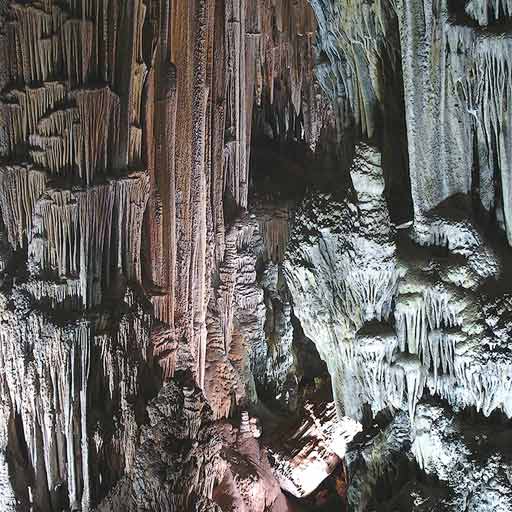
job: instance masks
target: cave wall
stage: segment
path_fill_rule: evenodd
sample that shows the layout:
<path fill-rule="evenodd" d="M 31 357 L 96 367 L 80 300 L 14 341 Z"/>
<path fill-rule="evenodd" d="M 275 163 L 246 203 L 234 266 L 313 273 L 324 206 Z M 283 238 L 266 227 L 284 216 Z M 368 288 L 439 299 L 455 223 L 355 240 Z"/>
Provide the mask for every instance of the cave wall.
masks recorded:
<path fill-rule="evenodd" d="M 456 478 L 429 461 L 425 446 L 446 444 L 444 423 L 430 440 L 414 419 L 436 425 L 441 405 L 424 405 L 426 390 L 451 411 L 472 407 L 486 415 L 512 416 L 510 395 L 508 243 L 512 243 L 510 192 L 510 72 L 508 60 L 511 2 L 428 0 L 126 0 L 10 0 L 1 3 L 0 64 L 0 505 L 6 510 L 91 510 L 108 494 L 102 506 L 115 511 L 128 495 L 135 509 L 141 476 L 154 459 L 164 469 L 176 452 L 161 443 L 204 443 L 179 456 L 203 459 L 196 466 L 172 467 L 170 480 L 150 477 L 140 500 L 155 507 L 163 487 L 182 477 L 193 489 L 187 502 L 184 489 L 165 496 L 166 507 L 216 510 L 214 488 L 229 486 L 240 507 L 265 507 L 267 497 L 278 512 L 289 510 L 278 485 L 297 495 L 310 494 L 321 478 L 308 479 L 315 463 L 324 479 L 346 454 L 347 445 L 367 418 L 384 412 L 395 416 L 375 448 L 349 499 L 364 511 L 383 472 L 378 456 L 410 453 L 421 469 L 451 481 Z M 274 443 L 272 459 L 259 444 L 255 417 L 244 416 L 239 435 L 221 422 L 244 408 L 264 405 L 299 416 L 296 443 Z M 328 368 L 334 401 L 305 407 L 306 357 L 318 366 L 314 346 Z M 241 485 L 236 452 L 264 467 L 253 495 L 249 483 Z M 207 436 L 225 439 L 221 456 Z M 179 417 L 170 431 L 164 423 L 172 413 Z M 171 407 L 160 425 L 157 407 Z M 502 482 L 505 461 L 494 471 Z M 266 498 L 251 502 L 258 491 Z"/>

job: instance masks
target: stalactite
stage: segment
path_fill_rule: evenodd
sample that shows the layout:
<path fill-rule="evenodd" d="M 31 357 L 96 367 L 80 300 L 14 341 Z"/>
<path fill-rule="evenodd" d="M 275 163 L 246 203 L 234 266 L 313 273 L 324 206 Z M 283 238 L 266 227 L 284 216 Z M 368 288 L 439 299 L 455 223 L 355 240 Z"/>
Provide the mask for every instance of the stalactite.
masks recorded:
<path fill-rule="evenodd" d="M 129 281 L 142 282 L 141 257 L 141 242 L 143 219 L 149 192 L 149 180 L 146 173 L 133 173 L 126 178 L 116 180 L 111 182 L 114 190 L 114 217 L 117 224 L 116 232 L 118 238 L 113 242 L 117 247 L 117 266 Z"/>
<path fill-rule="evenodd" d="M 85 307 L 100 304 L 102 297 L 102 285 L 108 286 L 110 279 L 109 274 L 104 275 L 104 264 L 108 269 L 108 257 L 112 223 L 114 196 L 109 186 L 99 186 L 83 192 L 49 190 L 35 205 L 34 224 L 29 246 L 29 259 L 39 272 L 53 272 L 61 278 L 77 276 L 80 280 L 82 302 Z"/>
<path fill-rule="evenodd" d="M 46 82 L 43 86 L 39 87 L 31 88 L 27 86 L 23 89 L 13 89 L 6 92 L 2 107 L 4 112 L 9 138 L 9 152 L 12 154 L 17 152 L 20 144 L 26 143 L 29 136 L 36 133 L 36 129 L 40 120 L 47 114 L 51 112 L 64 101 L 66 93 L 64 85 L 59 82 Z"/>
<path fill-rule="evenodd" d="M 25 283 L 20 284 L 20 289 L 27 291 L 34 300 L 44 307 L 48 307 L 56 310 L 60 308 L 71 311 L 80 309 L 81 305 L 81 284 L 79 279 L 67 278 L 61 282 L 47 281 L 39 279 L 33 279 Z"/>
<path fill-rule="evenodd" d="M 157 320 L 169 325 L 172 331 L 174 327 L 176 288 L 177 243 L 176 210 L 177 206 L 175 161 L 177 149 L 175 145 L 177 128 L 176 119 L 178 104 L 176 66 L 169 61 L 170 53 L 169 42 L 170 12 L 171 6 L 164 2 L 159 20 L 154 21 L 155 29 L 160 30 L 162 35 L 155 49 L 155 66 L 148 75 L 147 88 L 148 101 L 146 111 L 148 162 L 151 190 L 148 205 L 149 243 L 148 251 L 150 255 L 151 262 L 150 279 L 156 290 L 151 294 Z M 175 353 L 169 360 L 164 372 L 166 379 L 174 373 L 175 362 Z M 166 353 L 165 344 L 159 342 L 159 355 Z M 174 332 L 170 332 L 170 337 L 174 337 Z M 153 143 L 153 136 L 157 143 Z"/>
<path fill-rule="evenodd" d="M 134 165 L 130 158 L 130 153 L 135 156 L 142 152 L 137 149 L 137 142 L 134 138 L 138 139 L 136 131 L 131 128 L 139 128 L 137 123 L 141 118 L 141 106 L 140 102 L 146 76 L 146 66 L 142 58 L 142 46 L 143 26 L 146 14 L 146 4 L 141 0 L 136 0 L 119 6 L 122 13 L 120 27 L 126 36 L 120 41 L 119 54 L 126 60 L 126 64 L 118 69 L 118 79 L 116 79 L 116 92 L 122 100 L 120 104 L 119 123 L 119 138 L 117 147 L 114 151 L 114 167 L 121 168 Z"/>
<path fill-rule="evenodd" d="M 226 125 L 225 129 L 229 135 L 226 146 L 224 166 L 224 186 L 231 194 L 236 203 L 245 206 L 247 199 L 247 162 L 246 150 L 248 141 L 246 132 L 247 122 L 245 108 L 246 77 L 245 66 L 246 53 L 245 26 L 245 0 L 228 0 L 224 3 L 226 7 L 225 20 L 226 25 L 225 47 L 227 66 Z"/>
<path fill-rule="evenodd" d="M 30 84 L 34 82 L 45 82 L 55 79 L 60 67 L 60 44 L 58 32 L 61 28 L 64 15 L 60 7 L 56 4 L 47 5 L 47 9 L 31 4 L 13 2 L 10 7 L 11 13 L 15 20 L 16 28 L 16 46 L 18 51 L 16 55 L 18 73 L 25 83 Z"/>
<path fill-rule="evenodd" d="M 34 169 L 29 166 L 25 167 L 12 165 L 0 167 L 0 187 L 1 209 L 3 222 L 6 227 L 9 241 L 14 248 L 26 246 L 32 230 L 32 211 L 37 201 L 45 191 L 47 178 L 45 173 Z"/>
<path fill-rule="evenodd" d="M 37 126 L 36 133 L 29 136 L 29 141 L 31 148 L 29 152 L 30 157 L 35 164 L 47 170 L 52 174 L 69 174 L 75 164 L 75 154 L 74 137 L 78 135 L 77 125 L 79 121 L 79 116 L 77 108 L 68 108 L 53 112 L 42 118 L 40 120 Z"/>
<path fill-rule="evenodd" d="M 75 161 L 78 168 L 79 176 L 88 184 L 92 183 L 96 175 L 106 170 L 109 163 L 109 150 L 111 154 L 118 145 L 119 109 L 119 98 L 107 87 L 98 89 L 83 89 L 72 92 L 70 96 L 75 100 L 78 108 L 80 122 L 74 142 Z M 114 131 L 114 137 L 111 136 Z"/>
<path fill-rule="evenodd" d="M 273 211 L 271 218 L 260 220 L 260 229 L 264 243 L 265 249 L 265 258 L 275 263 L 283 262 L 284 260 L 289 234 L 289 225 L 290 221 L 289 217 L 289 213 L 287 209 Z"/>
<path fill-rule="evenodd" d="M 512 17 L 512 2 L 509 0 L 495 0 L 492 2 L 487 2 L 480 0 L 469 0 L 465 6 L 465 12 L 470 16 L 477 21 L 480 26 L 486 26 L 502 18 L 508 18 Z"/>
<path fill-rule="evenodd" d="M 86 19 L 68 19 L 63 23 L 62 36 L 62 45 L 64 65 L 68 81 L 72 87 L 81 86 L 87 82 L 92 54 L 94 23 Z"/>
<path fill-rule="evenodd" d="M 226 6 L 223 0 L 215 10 L 213 47 L 214 59 L 212 74 L 212 86 L 211 125 L 210 129 L 211 137 L 211 195 L 210 199 L 212 214 L 212 229 L 215 239 L 215 263 L 219 264 L 222 260 L 225 248 L 224 244 L 225 240 L 224 209 L 220 207 L 224 199 L 224 193 L 225 171 L 224 164 L 226 147 L 225 142 L 226 112 L 228 108 L 226 101 L 226 94 L 227 90 L 226 83 L 227 68 L 226 55 L 225 34 L 226 22 L 225 15 L 221 9 Z"/>

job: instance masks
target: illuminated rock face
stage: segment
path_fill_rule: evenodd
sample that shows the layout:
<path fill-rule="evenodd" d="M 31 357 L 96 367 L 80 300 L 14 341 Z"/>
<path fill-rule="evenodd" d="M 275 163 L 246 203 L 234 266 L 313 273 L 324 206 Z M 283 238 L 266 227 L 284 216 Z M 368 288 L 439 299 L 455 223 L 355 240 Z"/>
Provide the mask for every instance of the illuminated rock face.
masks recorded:
<path fill-rule="evenodd" d="M 338 418 L 335 405 L 331 402 L 306 402 L 299 424 L 277 435 L 269 444 L 269 454 L 275 474 L 282 488 L 292 495 L 299 497 L 307 496 L 316 489 L 330 475 L 345 456 L 348 444 L 361 429 L 361 425 L 356 421 L 349 418 Z"/>
<path fill-rule="evenodd" d="M 283 512 L 296 510 L 283 491 L 297 498 L 309 497 L 344 459 L 351 475 L 347 498 L 354 511 L 426 506 L 434 499 L 440 510 L 509 510 L 511 499 L 510 469 L 500 425 L 512 417 L 512 301 L 508 251 L 512 241 L 510 0 L 383 0 L 5 0 L 0 3 L 0 509 L 7 511 L 170 510 Z M 324 380 L 332 383 L 332 395 L 312 402 L 308 390 Z M 500 431 L 499 442 L 471 444 L 467 435 L 490 436 Z M 404 466 L 438 479 L 404 478 Z"/>
<path fill-rule="evenodd" d="M 354 191 L 353 199 L 337 199 L 334 195 L 310 194 L 298 209 L 285 263 L 287 281 L 294 300 L 294 310 L 307 336 L 314 341 L 329 370 L 340 424 L 348 418 L 366 423 L 379 414 L 395 417 L 385 431 L 375 435 L 370 429 L 368 445 L 356 445 L 347 456 L 355 475 L 347 496 L 354 510 L 370 510 L 379 503 L 379 486 L 397 477 L 401 457 L 416 460 L 420 469 L 441 479 L 443 493 L 449 496 L 438 501 L 443 510 L 463 510 L 467 506 L 489 510 L 502 499 L 508 503 L 512 486 L 508 473 L 504 443 L 498 443 L 488 472 L 479 467 L 485 481 L 493 482 L 490 489 L 476 491 L 481 497 L 477 499 L 459 480 L 446 457 L 465 454 L 460 439 L 453 447 L 440 449 L 435 443 L 450 442 L 464 434 L 457 429 L 444 432 L 452 420 L 443 425 L 442 442 L 436 436 L 436 420 L 444 414 L 457 415 L 423 403 L 427 399 L 438 403 L 442 399 L 456 411 L 472 408 L 483 417 L 501 415 L 511 419 L 511 356 L 508 341 L 511 323 L 508 295 L 486 291 L 489 278 L 497 286 L 507 286 L 502 276 L 504 259 L 486 244 L 485 235 L 467 216 L 466 202 L 456 197 L 430 213 L 431 227 L 423 247 L 413 242 L 416 235 L 411 228 L 396 229 L 390 222 L 386 204 L 382 197 L 383 183 L 377 153 L 365 143 L 355 147 L 355 156 L 350 170 Z M 418 505 L 432 503 L 439 490 L 415 487 L 412 479 L 410 491 L 418 494 Z M 404 488 L 382 508 L 388 510 L 405 500 Z M 474 455 L 484 467 L 487 455 L 474 446 Z M 462 430 L 471 431 L 471 421 L 460 420 Z M 478 427 L 492 434 L 495 428 L 489 423 Z M 444 248 L 443 255 L 434 251 L 435 246 Z M 297 479 L 301 471 L 296 469 L 290 473 Z M 470 458 L 462 464 L 467 470 Z"/>

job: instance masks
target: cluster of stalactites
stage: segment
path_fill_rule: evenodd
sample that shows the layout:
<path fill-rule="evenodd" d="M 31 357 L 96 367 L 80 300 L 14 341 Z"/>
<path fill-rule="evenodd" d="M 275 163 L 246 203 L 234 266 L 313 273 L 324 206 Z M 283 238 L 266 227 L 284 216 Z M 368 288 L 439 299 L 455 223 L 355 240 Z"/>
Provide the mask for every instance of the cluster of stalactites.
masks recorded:
<path fill-rule="evenodd" d="M 227 2 L 225 15 L 226 31 L 225 41 L 226 75 L 225 79 L 227 86 L 225 122 L 225 143 L 223 169 L 225 187 L 239 206 L 246 207 L 249 181 L 248 170 L 254 105 L 265 110 L 265 132 L 275 139 L 294 138 L 298 136 L 314 149 L 320 133 L 320 107 L 314 82 L 314 37 L 316 22 L 312 11 L 305 0 L 294 2 L 290 0 L 275 3 L 267 0 L 261 3 L 247 1 L 244 13 L 236 2 Z M 302 125 L 298 129 L 300 116 Z"/>
<path fill-rule="evenodd" d="M 512 231 L 509 164 L 512 154 L 510 139 L 511 113 L 507 106 L 512 99 L 512 92 L 508 57 L 511 47 L 510 38 L 498 29 L 489 31 L 470 22 L 449 3 L 444 9 L 433 9 L 432 4 L 420 1 L 401 2 L 400 29 L 402 50 L 402 63 L 407 124 L 412 196 L 415 212 L 416 224 L 429 224 L 428 212 L 456 194 L 470 195 L 471 191 L 477 192 L 481 205 L 490 213 L 495 213 L 498 224 L 506 231 L 508 239 L 512 242 Z M 481 25 L 491 24 L 498 18 L 508 18 L 511 12 L 512 4 L 507 0 L 486 1 L 472 0 L 465 3 L 465 11 Z M 417 16 L 422 12 L 430 13 L 422 23 L 423 15 Z M 430 71 L 426 74 L 421 72 L 426 69 Z"/>
<path fill-rule="evenodd" d="M 47 178 L 45 173 L 32 168 L 31 166 L 9 165 L 0 168 L 0 190 L 1 212 L 4 225 L 6 229 L 9 242 L 15 248 L 26 246 L 29 235 L 32 231 L 33 211 L 36 201 L 43 193 L 46 187 Z"/>
<path fill-rule="evenodd" d="M 482 204 L 489 211 L 496 209 L 498 221 L 506 232 L 509 242 L 512 243 L 512 200 L 510 196 L 510 186 L 511 180 L 509 163 L 512 157 L 512 145 L 510 141 L 510 128 L 512 124 L 512 115 L 506 106 L 512 101 L 512 81 L 508 56 L 512 47 L 509 39 L 497 36 L 484 36 L 460 26 L 453 26 L 447 34 L 447 40 L 451 50 L 451 59 L 459 61 L 458 68 L 463 68 L 452 78 L 461 101 L 467 112 L 467 123 L 473 126 L 472 137 L 474 141 L 466 141 L 467 147 L 471 143 L 478 149 L 479 187 Z M 501 187 L 495 187 L 495 168 L 499 169 Z"/>
<path fill-rule="evenodd" d="M 143 27 L 146 16 L 146 5 L 140 0 L 123 5 L 116 1 L 104 0 L 62 3 L 51 0 L 41 3 L 12 2 L 7 11 L 6 64 L 7 82 L 17 86 L 6 90 L 2 99 L 3 121 L 8 137 L 5 157 L 30 157 L 33 163 L 53 174 L 63 174 L 89 184 L 93 182 L 97 173 L 109 174 L 111 169 L 140 168 L 143 160 L 142 111 L 143 91 L 147 76 L 147 66 L 143 59 Z M 118 37 L 122 31 L 127 39 L 118 48 Z M 120 68 L 116 61 L 121 57 L 129 62 Z"/>
<path fill-rule="evenodd" d="M 398 297 L 394 312 L 395 322 L 400 348 L 402 352 L 407 350 L 411 353 L 421 355 L 425 362 L 430 363 L 429 332 L 444 327 L 452 328 L 460 325 L 461 318 L 459 313 L 452 303 L 450 295 L 442 292 L 438 292 L 434 289 L 426 289 L 424 293 L 415 293 L 403 294 Z M 436 366 L 440 366 L 437 361 Z"/>
<path fill-rule="evenodd" d="M 382 347 L 377 347 L 383 338 L 375 336 L 369 345 L 364 338 L 357 337 L 353 342 L 345 342 L 340 348 L 341 359 L 346 371 L 344 378 L 344 387 L 342 396 L 345 414 L 360 420 L 363 414 L 362 405 L 369 404 L 374 415 L 386 408 L 393 410 L 407 409 L 410 416 L 414 417 L 417 402 L 423 394 L 427 376 L 427 370 L 416 355 L 403 353 L 396 350 L 396 337 L 390 337 L 391 344 L 385 342 Z"/>
<path fill-rule="evenodd" d="M 382 324 L 378 330 L 366 332 L 364 327 L 354 340 L 342 343 L 338 349 L 345 371 L 346 389 L 344 395 L 345 412 L 356 417 L 361 415 L 361 402 L 370 404 L 374 414 L 387 407 L 394 409 L 402 408 L 403 399 L 407 401 L 410 417 L 414 417 L 416 405 L 427 389 L 434 395 L 440 396 L 456 407 L 474 407 L 486 416 L 497 410 L 502 410 L 509 418 L 512 414 L 511 385 L 512 365 L 495 350 L 489 347 L 485 331 L 478 327 L 479 309 L 451 292 L 433 287 L 425 287 L 422 292 L 402 293 L 395 298 L 396 306 L 394 310 L 396 334 L 386 335 Z M 478 301 L 477 297 L 471 297 L 471 301 Z"/>
<path fill-rule="evenodd" d="M 348 0 L 342 0 L 335 2 L 328 2 L 324 0 L 313 0 L 312 6 L 318 19 L 319 29 L 319 45 L 327 59 L 318 66 L 317 73 L 320 83 L 332 101 L 338 104 L 347 101 L 356 125 L 362 133 L 370 138 L 374 136 L 377 126 L 378 114 L 384 102 L 384 63 L 388 62 L 393 66 L 397 65 L 399 57 L 399 48 L 396 42 L 396 16 L 391 2 L 386 0 L 372 3 Z M 341 126 L 346 125 L 346 119 L 340 119 Z M 341 112 L 345 111 L 340 104 Z"/>
<path fill-rule="evenodd" d="M 97 305 L 101 302 L 105 290 L 109 288 L 111 282 L 110 267 L 112 260 L 119 272 L 131 281 L 141 282 L 141 229 L 148 192 L 148 179 L 145 173 L 123 179 L 111 180 L 108 184 L 93 187 L 80 192 L 76 191 L 49 189 L 34 205 L 33 220 L 29 236 L 29 265 L 36 276 L 52 275 L 59 279 L 79 279 L 81 301 L 85 307 Z"/>
<path fill-rule="evenodd" d="M 468 350 L 468 343 L 459 343 L 460 337 L 452 338 L 444 333 L 440 335 L 445 338 L 445 343 L 449 344 L 447 358 L 449 364 L 447 372 L 428 377 L 428 386 L 431 394 L 435 394 L 445 399 L 452 405 L 459 408 L 473 407 L 487 417 L 497 410 L 501 410 L 508 418 L 512 417 L 512 365 L 506 360 L 500 359 L 478 360 L 478 350 Z"/>
<path fill-rule="evenodd" d="M 47 82 L 39 87 L 32 87 L 26 86 L 22 89 L 13 89 L 6 92 L 3 102 L 3 120 L 8 137 L 8 148 L 11 154 L 16 151 L 16 147 L 20 144 L 26 144 L 30 134 L 35 134 L 39 123 L 46 113 L 53 110 L 64 101 L 66 94 L 66 89 L 63 83 L 57 82 Z"/>
<path fill-rule="evenodd" d="M 118 138 L 119 128 L 119 97 L 107 87 L 92 89 L 80 89 L 67 93 L 63 83 L 55 82 L 47 82 L 40 87 L 32 88 L 26 86 L 23 90 L 13 89 L 6 93 L 3 106 L 4 112 L 4 122 L 7 128 L 8 142 L 8 149 L 11 156 L 23 155 L 28 144 L 28 156 L 33 164 L 53 175 L 63 175 L 72 179 L 78 179 L 88 184 L 92 183 L 97 175 L 106 172 L 112 161 L 111 154 L 115 152 L 119 144 Z"/>
<path fill-rule="evenodd" d="M 46 487 L 37 484 L 33 490 L 35 502 L 46 507 L 58 506 L 55 488 L 58 482 L 65 478 L 68 485 L 69 502 L 75 506 L 80 505 L 85 509 L 89 507 L 90 491 L 88 462 L 87 417 L 87 387 L 89 368 L 90 340 L 90 324 L 81 323 L 65 328 L 50 324 L 40 314 L 30 313 L 23 319 L 14 317 L 14 313 L 3 313 L 4 321 L 0 334 L 1 343 L 0 362 L 3 376 L 1 382 L 2 395 L 10 400 L 13 413 L 20 416 L 25 441 L 27 445 L 30 463 L 34 469 L 37 483 L 46 477 Z M 45 493 L 49 492 L 50 503 L 45 502 Z M 1 422 L 9 422 L 9 417 L 2 417 Z M 18 473 L 17 478 L 27 477 Z"/>
<path fill-rule="evenodd" d="M 10 475 L 12 479 L 32 486 L 31 502 L 44 509 L 59 509 L 63 506 L 58 489 L 60 482 L 66 481 L 69 503 L 85 510 L 89 509 L 93 484 L 91 480 L 95 468 L 90 467 L 90 460 L 99 460 L 109 452 L 103 453 L 104 433 L 110 426 L 98 424 L 93 443 L 88 418 L 91 409 L 90 370 L 100 360 L 106 387 L 99 391 L 114 404 L 113 413 L 118 416 L 114 442 L 115 448 L 126 469 L 130 468 L 133 460 L 137 435 L 137 426 L 130 401 L 140 393 L 141 365 L 148 360 L 150 317 L 129 289 L 125 297 L 127 312 L 121 317 L 118 330 L 112 334 L 100 333 L 105 329 L 101 321 L 82 320 L 64 325 L 56 323 L 37 310 L 19 315 L 20 308 L 26 308 L 26 299 L 22 291 L 16 291 L 12 301 L 14 307 L 5 308 L 4 296 L 1 307 L 2 327 L 0 331 L 0 367 L 2 371 L 0 391 L 10 406 L 0 418 L 0 423 L 5 426 L 13 415 L 20 417 L 22 428 L 21 436 L 28 448 L 28 461 L 34 470 L 35 478 L 33 483 L 26 481 L 27 475 L 19 472 Z M 8 447 L 14 454 L 23 447 L 11 439 Z"/>
<path fill-rule="evenodd" d="M 93 0 L 81 2 L 70 0 L 63 3 L 46 0 L 39 3 L 11 2 L 8 13 L 7 28 L 9 46 L 17 51 L 9 52 L 8 72 L 13 82 L 23 81 L 27 84 L 34 82 L 43 82 L 64 78 L 71 87 L 78 87 L 95 78 L 111 84 L 115 81 L 118 34 L 121 27 L 121 14 L 124 9 L 116 1 L 102 0 Z"/>
<path fill-rule="evenodd" d="M 114 335 L 103 333 L 95 335 L 94 346 L 102 367 L 105 380 L 105 392 L 113 403 L 117 405 L 115 421 L 123 427 L 115 433 L 113 441 L 115 452 L 124 463 L 124 471 L 129 471 L 133 465 L 138 438 L 138 426 L 133 405 L 134 398 L 139 396 L 142 391 L 141 384 L 143 380 L 142 370 L 144 364 L 149 362 L 152 355 L 150 351 L 152 322 L 150 311 L 143 306 L 132 289 L 127 288 L 123 301 L 128 305 L 128 310 L 122 318 Z M 101 436 L 101 431 L 96 430 L 94 437 Z M 97 325 L 95 329 L 100 330 L 101 325 Z M 101 455 L 101 450 L 96 451 Z"/>
<path fill-rule="evenodd" d="M 381 270 L 356 268 L 352 265 L 347 265 L 346 280 L 339 284 L 344 310 L 357 329 L 367 321 L 376 320 L 387 320 L 391 314 L 394 295 L 396 291 L 398 281 L 400 276 L 396 269 L 389 265 L 390 268 Z"/>
<path fill-rule="evenodd" d="M 466 2 L 465 9 L 466 13 L 472 18 L 477 21 L 480 26 L 487 26 L 503 18 L 508 18 L 512 17 L 512 2 L 509 0 L 492 0 L 488 1 L 482 0 L 470 0 Z"/>
<path fill-rule="evenodd" d="M 315 148 L 319 136 L 320 122 L 319 102 L 314 82 L 314 36 L 316 29 L 316 20 L 308 2 L 301 0 L 295 3 L 288 0 L 280 3 L 265 2 L 265 8 L 250 8 L 247 24 L 249 36 L 255 40 L 250 42 L 254 50 L 254 60 L 249 65 L 256 65 L 254 92 L 256 105 L 266 108 L 267 133 L 276 139 L 281 140 L 289 136 L 302 138 L 311 148 Z M 300 114 L 302 115 L 300 130 L 297 125 Z"/>
<path fill-rule="evenodd" d="M 364 397 L 362 401 L 370 404 L 375 414 L 386 407 L 394 409 L 401 408 L 403 398 L 407 399 L 409 413 L 413 418 L 417 401 L 422 397 L 429 373 L 432 370 L 431 382 L 436 382 L 446 375 L 455 375 L 456 360 L 455 356 L 457 344 L 466 338 L 457 327 L 462 323 L 463 315 L 450 294 L 427 286 L 422 292 L 400 294 L 394 297 L 394 312 L 396 334 L 387 334 L 382 330 L 385 324 L 381 324 L 380 330 L 370 333 L 358 334 L 354 340 L 340 345 L 342 357 L 350 370 L 349 376 L 359 389 L 359 396 Z M 346 401 L 356 413 L 356 417 L 360 415 L 360 404 L 352 404 L 348 391 Z"/>

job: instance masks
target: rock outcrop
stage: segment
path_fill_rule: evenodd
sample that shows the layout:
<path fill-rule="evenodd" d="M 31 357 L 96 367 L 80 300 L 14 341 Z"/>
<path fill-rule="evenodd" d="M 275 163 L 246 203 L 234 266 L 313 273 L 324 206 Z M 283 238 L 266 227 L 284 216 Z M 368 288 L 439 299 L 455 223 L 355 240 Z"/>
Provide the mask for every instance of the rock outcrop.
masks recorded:
<path fill-rule="evenodd" d="M 158 395 L 148 406 L 149 425 L 142 427 L 140 446 L 136 452 L 133 467 L 98 508 L 98 512 L 105 512 L 121 510 L 160 510 L 179 511 L 183 510 L 249 512 L 289 512 L 288 502 L 272 472 L 265 450 L 259 443 L 260 432 L 256 418 L 250 418 L 246 410 L 242 412 L 239 427 L 224 421 L 216 421 L 204 396 L 190 379 L 181 375 L 164 386 Z"/>

